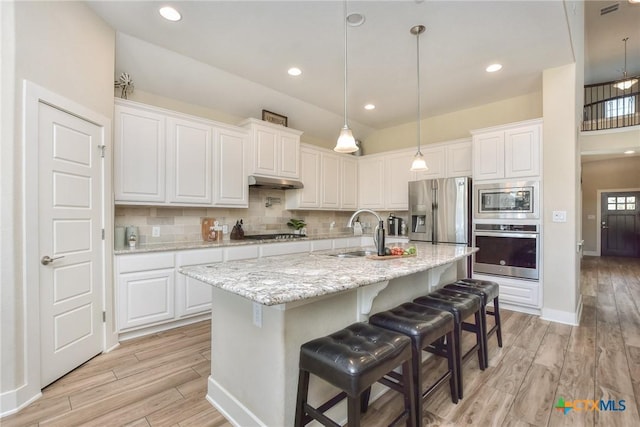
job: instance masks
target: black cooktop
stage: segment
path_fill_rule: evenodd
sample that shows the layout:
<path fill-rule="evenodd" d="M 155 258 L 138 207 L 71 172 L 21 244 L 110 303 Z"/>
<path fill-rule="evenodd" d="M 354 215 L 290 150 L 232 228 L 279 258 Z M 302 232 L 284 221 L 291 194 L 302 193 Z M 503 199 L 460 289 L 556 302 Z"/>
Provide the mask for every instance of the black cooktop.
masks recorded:
<path fill-rule="evenodd" d="M 305 235 L 296 234 L 290 233 L 278 233 L 276 234 L 268 234 L 246 235 L 244 236 L 245 240 L 292 240 L 302 238 L 307 236 Z"/>

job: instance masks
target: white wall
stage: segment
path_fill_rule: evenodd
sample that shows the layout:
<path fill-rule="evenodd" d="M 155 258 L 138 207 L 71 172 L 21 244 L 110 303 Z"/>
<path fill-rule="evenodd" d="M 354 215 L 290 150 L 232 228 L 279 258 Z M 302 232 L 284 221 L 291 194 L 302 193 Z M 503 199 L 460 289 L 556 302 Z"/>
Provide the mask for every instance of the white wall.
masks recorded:
<path fill-rule="evenodd" d="M 578 188 L 576 184 L 577 168 L 577 139 L 575 93 L 576 89 L 575 64 L 545 70 L 543 74 L 543 178 L 542 184 L 543 204 L 543 317 L 573 323 L 578 303 L 576 266 L 577 262 L 576 245 L 577 241 L 576 226 L 578 214 Z M 552 222 L 552 211 L 566 211 L 567 222 L 562 223 Z"/>
<path fill-rule="evenodd" d="M 542 92 L 532 93 L 476 107 L 428 118 L 421 121 L 421 144 L 429 144 L 470 137 L 470 130 L 485 128 L 509 123 L 542 117 Z M 417 129 L 415 121 L 409 123 L 376 131 L 366 137 L 363 141 L 363 149 L 365 154 L 370 154 L 404 148 L 415 147 L 417 143 Z"/>
<path fill-rule="evenodd" d="M 24 225 L 22 164 L 30 160 L 22 158 L 23 141 L 22 128 L 22 87 L 25 79 L 86 107 L 110 119 L 113 115 L 113 68 L 115 53 L 114 31 L 99 18 L 82 2 L 4 2 L 0 3 L 2 14 L 2 149 L 2 199 L 1 218 L 2 242 L 1 297 L 2 321 L 0 328 L 2 352 L 0 391 L 0 414 L 10 412 L 39 394 L 39 378 L 34 378 L 30 363 L 28 343 L 32 338 L 27 332 L 27 325 L 32 323 L 39 306 L 26 299 L 28 292 L 37 292 L 38 283 L 23 283 L 24 260 L 22 254 L 24 247 L 22 240 Z M 13 38 L 15 41 L 15 57 L 10 53 Z M 13 71 L 11 64 L 15 64 L 15 75 L 4 73 Z M 16 96 L 11 99 L 12 90 Z"/>

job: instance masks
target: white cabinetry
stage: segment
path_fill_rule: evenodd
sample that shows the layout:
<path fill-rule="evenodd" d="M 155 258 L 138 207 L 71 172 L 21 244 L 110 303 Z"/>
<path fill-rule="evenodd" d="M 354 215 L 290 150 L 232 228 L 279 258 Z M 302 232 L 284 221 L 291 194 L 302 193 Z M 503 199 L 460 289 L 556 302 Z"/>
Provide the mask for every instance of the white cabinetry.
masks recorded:
<path fill-rule="evenodd" d="M 409 170 L 414 156 L 406 153 L 396 154 L 397 155 L 386 156 L 384 160 L 384 208 L 391 210 L 408 210 L 408 183 L 413 177 L 413 173 Z"/>
<path fill-rule="evenodd" d="M 384 209 L 384 199 L 383 195 L 384 181 L 384 158 L 377 156 L 375 157 L 359 159 L 358 170 L 359 200 L 359 208 L 380 209 Z"/>
<path fill-rule="evenodd" d="M 331 208 L 336 209 L 340 208 L 340 161 L 339 156 L 323 152 L 321 155 L 321 205 L 324 208 Z"/>
<path fill-rule="evenodd" d="M 411 180 L 436 179 L 445 177 L 445 169 L 446 165 L 445 158 L 446 154 L 444 146 L 437 146 L 439 147 L 425 148 L 421 148 L 421 151 L 425 159 L 425 161 L 429 169 L 426 171 L 416 172 L 412 173 Z M 415 154 L 414 152 L 409 161 L 407 168 L 409 168 Z"/>
<path fill-rule="evenodd" d="M 255 119 L 249 119 L 243 123 L 243 126 L 250 130 L 251 140 L 248 156 L 249 160 L 249 174 L 265 176 L 300 179 L 300 136 L 303 132 Z"/>
<path fill-rule="evenodd" d="M 475 180 L 530 177 L 536 177 L 540 176 L 541 120 L 533 120 L 487 129 L 473 131 L 473 142 L 472 146 L 474 167 L 473 176 Z"/>
<path fill-rule="evenodd" d="M 446 153 L 446 177 L 468 177 L 472 176 L 472 152 L 471 139 L 464 139 L 466 140 L 454 141 L 445 145 Z"/>
<path fill-rule="evenodd" d="M 174 315 L 174 277 L 175 273 L 173 253 L 164 253 L 160 254 L 138 254 L 118 258 L 117 266 L 118 270 L 118 329 L 123 330 L 173 319 Z"/>
<path fill-rule="evenodd" d="M 115 202 L 122 204 L 248 207 L 248 191 L 245 161 L 248 141 L 248 135 L 246 130 L 174 112 L 129 101 L 116 100 L 115 113 L 115 144 L 114 167 Z"/>
<path fill-rule="evenodd" d="M 214 204 L 218 206 L 241 207 L 248 207 L 248 190 L 247 175 L 245 165 L 247 142 L 248 137 L 245 132 L 236 131 L 224 128 L 217 128 L 214 148 L 214 163 L 215 167 L 214 182 Z"/>
<path fill-rule="evenodd" d="M 115 109 L 114 141 L 115 145 L 114 156 L 114 189 L 116 201 L 147 202 L 165 202 L 165 158 L 166 152 L 165 143 L 165 116 L 152 110 L 141 108 L 135 108 L 116 104 Z"/>
<path fill-rule="evenodd" d="M 178 318 L 210 311 L 211 307 L 212 286 L 198 280 L 191 278 L 177 272 L 176 277 L 176 290 L 175 297 L 176 317 Z M 177 268 L 193 265 L 204 264 L 210 264 L 222 262 L 223 258 L 223 249 L 219 248 L 209 249 L 182 251 L 176 253 L 176 262 Z"/>
<path fill-rule="evenodd" d="M 341 197 L 341 201 L 340 205 L 341 209 L 352 209 L 354 210 L 358 208 L 358 164 L 357 159 L 345 156 L 341 156 L 340 159 Z"/>
<path fill-rule="evenodd" d="M 192 121 L 170 117 L 167 120 L 167 172 L 168 202 L 175 203 L 206 205 L 212 203 L 212 126 Z"/>
<path fill-rule="evenodd" d="M 358 161 L 352 156 L 338 154 L 325 149 L 303 144 L 300 151 L 301 178 L 304 188 L 297 190 L 290 190 L 285 192 L 287 209 L 307 209 L 311 210 L 322 209 L 338 210 L 342 209 L 349 210 L 357 208 L 358 181 Z"/>

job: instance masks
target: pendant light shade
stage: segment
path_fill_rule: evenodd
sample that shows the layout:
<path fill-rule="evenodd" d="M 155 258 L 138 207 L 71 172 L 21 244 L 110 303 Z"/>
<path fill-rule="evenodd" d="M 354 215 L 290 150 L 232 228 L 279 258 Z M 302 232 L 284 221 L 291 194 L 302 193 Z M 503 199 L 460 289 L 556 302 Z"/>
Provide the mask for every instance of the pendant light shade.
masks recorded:
<path fill-rule="evenodd" d="M 624 43 L 625 48 L 624 61 L 623 80 L 614 84 L 617 89 L 625 91 L 632 87 L 634 85 L 638 83 L 638 79 L 634 78 L 627 78 L 627 42 L 629 38 L 627 37 L 622 40 Z"/>
<path fill-rule="evenodd" d="M 412 162 L 410 171 L 424 171 L 429 170 L 423 155 L 420 150 L 421 136 L 421 113 L 420 90 L 420 47 L 419 43 L 420 35 L 427 29 L 422 25 L 411 27 L 410 33 L 416 36 L 417 56 L 417 68 L 416 66 L 417 74 L 417 152 Z"/>
<path fill-rule="evenodd" d="M 340 132 L 334 151 L 341 153 L 351 153 L 357 151 L 358 149 L 352 132 L 348 125 L 347 112 L 347 22 L 347 5 L 346 0 L 344 2 L 344 14 L 343 18 L 344 24 L 344 126 Z"/>

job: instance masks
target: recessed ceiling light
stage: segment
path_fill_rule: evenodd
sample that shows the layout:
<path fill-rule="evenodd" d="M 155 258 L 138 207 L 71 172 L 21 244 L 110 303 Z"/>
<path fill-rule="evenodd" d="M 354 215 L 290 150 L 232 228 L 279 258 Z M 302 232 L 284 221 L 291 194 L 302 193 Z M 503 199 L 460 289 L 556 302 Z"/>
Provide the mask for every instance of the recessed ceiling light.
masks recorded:
<path fill-rule="evenodd" d="M 365 16 L 359 13 L 352 13 L 346 16 L 346 19 L 349 26 L 356 27 L 362 25 L 365 21 Z"/>
<path fill-rule="evenodd" d="M 633 154 L 636 152 L 633 150 L 628 150 L 623 153 L 625 154 Z"/>
<path fill-rule="evenodd" d="M 296 67 L 292 67 L 287 71 L 289 75 L 294 76 L 298 76 L 302 74 L 302 70 Z"/>
<path fill-rule="evenodd" d="M 366 104 L 364 107 L 364 109 L 369 110 L 373 110 L 377 107 L 373 104 Z"/>
<path fill-rule="evenodd" d="M 629 2 L 630 3 L 635 4 L 639 4 L 640 2 L 640 0 L 628 0 Z"/>
<path fill-rule="evenodd" d="M 486 69 L 486 71 L 491 73 L 494 72 L 498 71 L 502 69 L 502 65 L 497 63 L 489 65 Z"/>
<path fill-rule="evenodd" d="M 165 6 L 161 8 L 160 7 L 159 12 L 161 16 L 168 20 L 173 22 L 181 20 L 181 14 L 174 8 L 169 6 Z"/>

